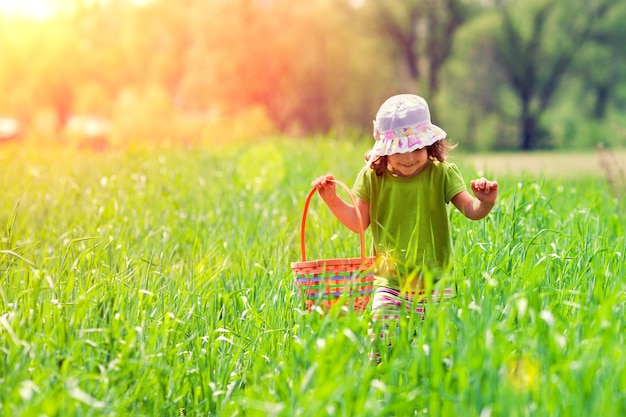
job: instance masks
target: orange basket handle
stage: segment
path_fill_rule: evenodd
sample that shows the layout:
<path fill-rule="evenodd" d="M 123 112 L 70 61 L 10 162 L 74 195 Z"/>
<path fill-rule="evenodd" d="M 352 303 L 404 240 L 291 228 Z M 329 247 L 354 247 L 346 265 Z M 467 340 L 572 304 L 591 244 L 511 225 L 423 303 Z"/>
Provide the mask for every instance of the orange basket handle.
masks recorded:
<path fill-rule="evenodd" d="M 362 217 L 360 212 L 357 206 L 356 201 L 349 187 L 342 182 L 335 179 L 330 181 L 342 187 L 347 193 L 355 209 L 359 225 L 360 243 L 360 254 L 362 259 L 366 258 L 365 253 L 364 231 Z M 310 202 L 317 189 L 314 187 L 309 193 L 306 199 L 303 211 L 301 226 L 300 243 L 301 247 L 302 261 L 306 262 L 306 251 L 305 238 L 306 220 Z"/>

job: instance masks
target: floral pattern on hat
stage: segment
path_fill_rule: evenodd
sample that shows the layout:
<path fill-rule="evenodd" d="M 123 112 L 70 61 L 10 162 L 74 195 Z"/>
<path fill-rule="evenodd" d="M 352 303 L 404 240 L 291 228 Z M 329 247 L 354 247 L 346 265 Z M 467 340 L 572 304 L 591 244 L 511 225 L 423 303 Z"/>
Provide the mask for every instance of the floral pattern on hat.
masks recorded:
<path fill-rule="evenodd" d="M 446 137 L 446 131 L 431 123 L 429 110 L 426 101 L 421 97 L 410 94 L 401 94 L 390 98 L 381 106 L 374 122 L 374 136 L 376 142 L 371 152 L 372 156 L 381 156 L 409 152 L 429 146 Z"/>

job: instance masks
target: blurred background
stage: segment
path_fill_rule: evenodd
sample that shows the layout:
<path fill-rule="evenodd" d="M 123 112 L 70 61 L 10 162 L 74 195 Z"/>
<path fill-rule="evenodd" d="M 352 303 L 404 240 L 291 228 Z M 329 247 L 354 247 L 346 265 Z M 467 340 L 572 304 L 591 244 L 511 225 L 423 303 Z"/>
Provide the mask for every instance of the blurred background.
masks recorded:
<path fill-rule="evenodd" d="M 30 141 L 50 145 L 76 143 L 99 149 L 140 145 L 208 146 L 269 136 L 308 137 L 318 135 L 345 137 L 371 137 L 372 121 L 379 105 L 390 95 L 403 92 L 420 94 L 430 102 L 433 122 L 446 129 L 452 142 L 462 143 L 465 150 L 593 149 L 599 142 L 608 147 L 626 147 L 626 1 L 620 0 L 81 0 L 0 0 L 0 141 Z"/>

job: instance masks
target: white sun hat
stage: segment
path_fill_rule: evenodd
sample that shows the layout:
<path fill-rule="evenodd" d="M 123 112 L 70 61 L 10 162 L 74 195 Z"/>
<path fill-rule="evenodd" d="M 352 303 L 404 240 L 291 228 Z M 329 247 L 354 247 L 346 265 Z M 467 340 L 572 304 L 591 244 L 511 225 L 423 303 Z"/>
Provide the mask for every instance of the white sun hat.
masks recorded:
<path fill-rule="evenodd" d="M 370 154 L 372 157 L 411 152 L 433 144 L 446 137 L 446 131 L 431 123 L 429 108 L 427 103 L 422 97 L 411 94 L 399 94 L 391 97 L 384 102 L 378 111 L 374 123 L 374 136 L 376 142 Z"/>

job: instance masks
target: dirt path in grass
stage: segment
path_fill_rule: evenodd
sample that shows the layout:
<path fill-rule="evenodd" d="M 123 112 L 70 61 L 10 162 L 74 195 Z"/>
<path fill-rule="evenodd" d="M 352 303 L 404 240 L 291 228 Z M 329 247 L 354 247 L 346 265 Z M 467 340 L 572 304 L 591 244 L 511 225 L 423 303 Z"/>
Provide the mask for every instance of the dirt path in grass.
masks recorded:
<path fill-rule="evenodd" d="M 614 177 L 625 179 L 626 171 L 626 150 L 606 152 L 601 153 L 595 150 L 584 152 L 541 152 L 519 153 L 491 153 L 471 155 L 458 154 L 450 159 L 473 167 L 477 170 L 477 174 L 495 177 L 506 175 L 521 176 L 525 175 L 536 176 L 545 176 L 553 178 L 577 178 L 585 176 L 607 177 L 609 168 Z"/>

